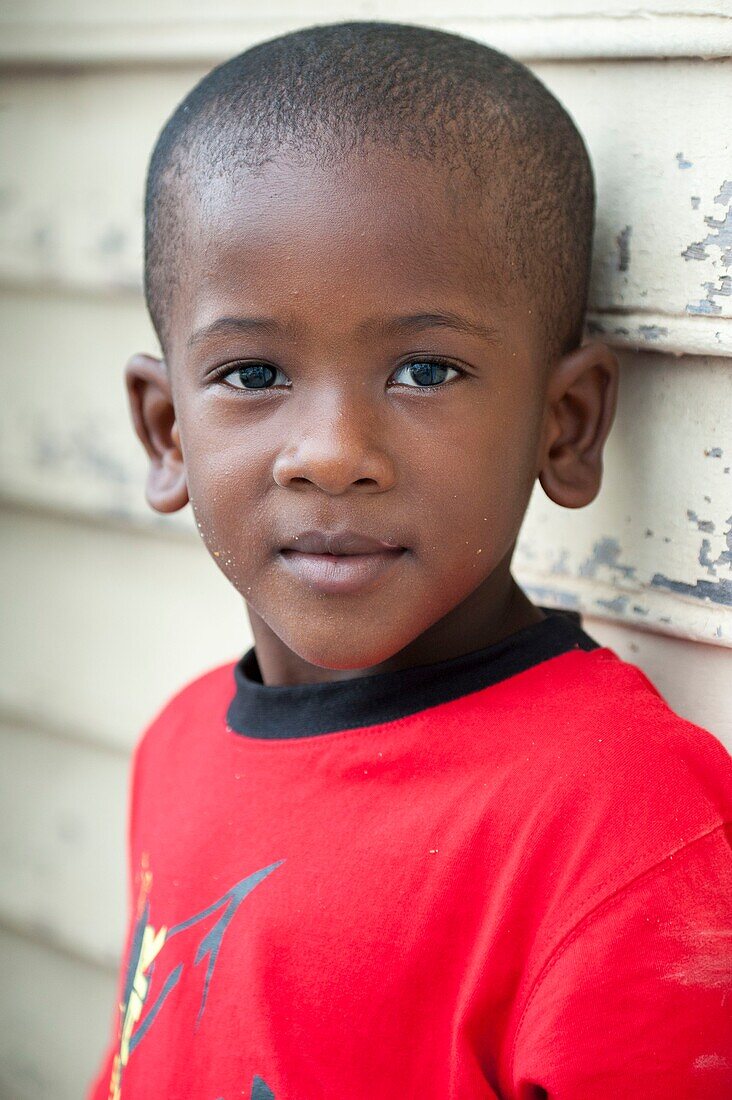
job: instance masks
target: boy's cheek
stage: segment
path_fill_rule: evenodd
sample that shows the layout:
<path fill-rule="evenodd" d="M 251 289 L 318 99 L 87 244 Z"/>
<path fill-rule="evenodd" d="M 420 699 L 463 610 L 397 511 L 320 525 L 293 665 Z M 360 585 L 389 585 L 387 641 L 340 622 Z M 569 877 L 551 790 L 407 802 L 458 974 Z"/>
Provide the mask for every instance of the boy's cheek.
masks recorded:
<path fill-rule="evenodd" d="M 533 484 L 532 457 L 526 444 L 509 443 L 510 425 L 493 420 L 488 409 L 477 409 L 459 433 L 451 433 L 451 446 L 435 436 L 425 448 L 417 438 L 403 438 L 391 448 L 398 474 L 395 486 L 382 494 L 350 492 L 330 497 L 314 488 L 286 489 L 274 482 L 273 469 L 279 449 L 260 424 L 225 426 L 219 432 L 191 409 L 181 419 L 188 489 L 198 530 L 210 555 L 229 582 L 280 635 L 299 618 L 307 619 L 309 631 L 335 630 L 341 617 L 352 624 L 355 607 L 363 627 L 373 620 L 374 628 L 391 623 L 395 634 L 416 636 L 472 592 L 493 571 L 514 543 Z M 307 528 L 348 527 L 397 541 L 409 552 L 388 583 L 374 593 L 325 599 L 292 576 L 278 557 L 279 541 Z"/>

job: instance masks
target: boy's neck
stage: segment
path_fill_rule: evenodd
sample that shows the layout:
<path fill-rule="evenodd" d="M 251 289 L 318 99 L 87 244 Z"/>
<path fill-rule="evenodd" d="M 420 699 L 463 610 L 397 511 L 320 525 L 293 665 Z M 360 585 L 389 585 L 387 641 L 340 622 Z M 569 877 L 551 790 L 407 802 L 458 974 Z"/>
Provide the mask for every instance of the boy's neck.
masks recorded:
<path fill-rule="evenodd" d="M 458 606 L 387 660 L 366 668 L 352 669 L 331 669 L 310 664 L 291 651 L 251 607 L 247 607 L 254 638 L 257 660 L 264 683 L 269 686 L 332 682 L 448 660 L 487 647 L 544 618 L 543 612 L 532 604 L 507 570 L 498 570 Z"/>

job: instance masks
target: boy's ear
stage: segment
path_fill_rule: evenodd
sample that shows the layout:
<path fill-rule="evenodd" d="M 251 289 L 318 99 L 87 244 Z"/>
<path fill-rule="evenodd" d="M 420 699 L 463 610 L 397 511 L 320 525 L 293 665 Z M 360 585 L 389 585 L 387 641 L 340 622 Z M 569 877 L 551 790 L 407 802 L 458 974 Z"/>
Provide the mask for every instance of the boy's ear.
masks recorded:
<path fill-rule="evenodd" d="M 134 427 L 150 459 L 145 498 L 154 510 L 164 513 L 174 512 L 183 508 L 189 501 L 183 456 L 168 374 L 164 361 L 146 354 L 137 354 L 130 359 L 125 370 L 125 380 Z"/>
<path fill-rule="evenodd" d="M 619 367 L 615 356 L 606 345 L 593 341 L 562 357 L 554 366 L 548 383 L 546 413 L 539 479 L 546 494 L 557 504 L 570 508 L 582 507 L 590 503 L 598 493 L 601 484 L 603 448 L 614 418 L 616 405 Z"/>

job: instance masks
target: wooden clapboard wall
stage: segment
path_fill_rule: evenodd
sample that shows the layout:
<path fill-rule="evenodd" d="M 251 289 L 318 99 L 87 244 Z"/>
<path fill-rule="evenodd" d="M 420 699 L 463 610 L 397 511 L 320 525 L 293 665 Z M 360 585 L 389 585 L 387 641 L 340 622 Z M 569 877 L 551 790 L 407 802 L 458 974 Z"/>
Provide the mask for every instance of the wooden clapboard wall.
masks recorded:
<path fill-rule="evenodd" d="M 590 326 L 620 350 L 623 366 L 622 396 L 601 499 L 583 512 L 562 512 L 536 494 L 517 555 L 519 578 L 538 601 L 582 610 L 594 634 L 642 666 L 680 712 L 707 726 L 732 747 L 729 683 L 732 679 L 732 170 L 728 141 L 732 13 L 728 0 L 558 0 L 358 1 L 272 0 L 264 8 L 234 0 L 106 1 L 5 0 L 0 16 L 0 321 L 3 390 L 0 405 L 0 491 L 3 607 L 0 676 L 2 839 L 0 846 L 0 1098 L 76 1100 L 94 1069 L 111 1023 L 124 908 L 123 845 L 128 757 L 141 728 L 175 689 L 198 672 L 238 655 L 250 642 L 241 604 L 196 540 L 189 517 L 158 518 L 143 505 L 144 459 L 128 424 L 120 369 L 130 351 L 156 348 L 140 297 L 141 191 L 147 155 L 159 126 L 182 94 L 214 63 L 265 37 L 309 23 L 362 17 L 426 23 L 473 35 L 527 60 L 573 112 L 589 143 L 597 171 L 600 203 Z"/>

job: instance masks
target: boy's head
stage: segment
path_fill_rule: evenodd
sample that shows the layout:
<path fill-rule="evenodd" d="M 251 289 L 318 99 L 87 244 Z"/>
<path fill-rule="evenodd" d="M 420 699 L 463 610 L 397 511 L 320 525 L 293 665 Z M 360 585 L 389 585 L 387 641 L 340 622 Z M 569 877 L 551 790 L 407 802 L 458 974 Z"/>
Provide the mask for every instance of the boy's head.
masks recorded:
<path fill-rule="evenodd" d="M 207 548 L 246 601 L 258 628 L 313 666 L 349 669 L 379 666 L 432 632 L 481 637 L 480 621 L 506 612 L 514 591 L 509 572 L 511 552 L 536 477 L 556 502 L 573 508 L 592 501 L 600 485 L 602 448 L 614 409 L 616 364 L 602 345 L 580 346 L 588 282 L 594 206 L 591 168 L 582 140 L 561 106 L 523 66 L 471 40 L 429 29 L 395 24 L 357 23 L 310 28 L 261 44 L 212 71 L 184 100 L 167 124 L 152 155 L 146 198 L 146 295 L 165 361 L 137 355 L 127 369 L 135 425 L 152 459 L 147 498 L 160 511 L 176 511 L 190 499 Z"/>

